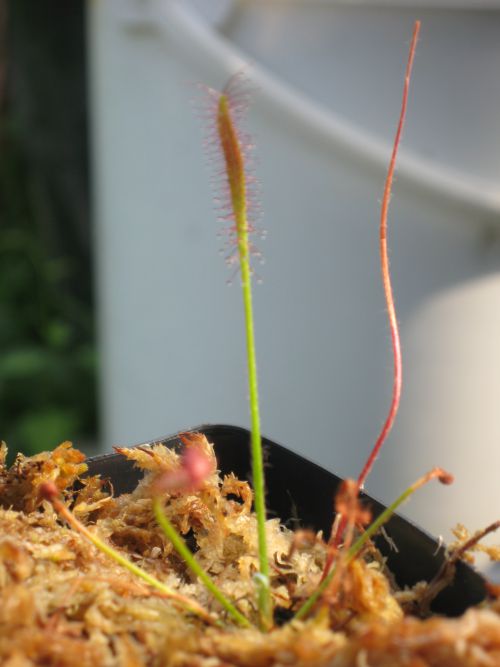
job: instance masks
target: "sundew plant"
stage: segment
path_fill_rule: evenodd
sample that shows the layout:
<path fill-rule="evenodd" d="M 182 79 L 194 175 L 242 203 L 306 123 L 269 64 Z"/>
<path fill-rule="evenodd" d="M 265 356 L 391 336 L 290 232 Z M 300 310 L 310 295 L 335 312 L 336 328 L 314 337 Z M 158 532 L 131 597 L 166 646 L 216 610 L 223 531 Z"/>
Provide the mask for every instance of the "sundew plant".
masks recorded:
<path fill-rule="evenodd" d="M 265 633 L 273 629 L 277 622 L 274 611 L 275 602 L 270 584 L 270 566 L 266 536 L 266 514 L 264 470 L 259 405 L 252 297 L 252 258 L 255 251 L 250 238 L 256 231 L 252 216 L 255 180 L 248 161 L 253 145 L 241 127 L 250 97 L 242 75 L 235 75 L 221 92 L 204 88 L 207 100 L 204 110 L 204 121 L 208 130 L 207 149 L 217 172 L 217 202 L 221 219 L 226 220 L 227 258 L 229 264 L 236 264 L 241 285 L 244 314 L 251 438 L 252 481 L 257 532 L 258 572 L 254 574 L 256 615 L 243 614 L 236 599 L 230 599 L 201 566 L 183 538 L 165 514 L 161 498 L 165 492 L 187 493 L 199 490 L 213 471 L 213 462 L 209 461 L 203 451 L 190 443 L 188 436 L 180 436 L 186 447 L 177 470 L 160 474 L 151 488 L 153 511 L 159 526 L 183 561 L 225 611 L 223 618 L 189 597 L 178 593 L 120 553 L 83 525 L 65 505 L 55 485 L 49 481 L 42 484 L 41 493 L 71 526 L 82 533 L 99 549 L 182 609 L 207 623 L 223 627 L 232 624 L 243 628 L 256 627 Z M 440 468 L 435 468 L 418 479 L 372 522 L 370 512 L 360 504 L 358 496 L 393 425 L 399 406 L 402 382 L 402 365 L 399 335 L 388 261 L 387 238 L 388 211 L 395 168 L 406 112 L 411 74 L 420 26 L 418 21 L 414 27 L 406 70 L 401 109 L 385 184 L 380 214 L 379 239 L 381 270 L 389 321 L 394 361 L 393 394 L 387 417 L 380 433 L 357 479 L 344 481 L 336 498 L 336 518 L 327 548 L 327 555 L 321 579 L 314 592 L 295 609 L 293 619 L 301 620 L 320 613 L 325 593 L 331 599 L 339 585 L 342 574 L 399 507 L 418 489 L 433 478 L 447 485 L 452 482 L 452 476 Z"/>

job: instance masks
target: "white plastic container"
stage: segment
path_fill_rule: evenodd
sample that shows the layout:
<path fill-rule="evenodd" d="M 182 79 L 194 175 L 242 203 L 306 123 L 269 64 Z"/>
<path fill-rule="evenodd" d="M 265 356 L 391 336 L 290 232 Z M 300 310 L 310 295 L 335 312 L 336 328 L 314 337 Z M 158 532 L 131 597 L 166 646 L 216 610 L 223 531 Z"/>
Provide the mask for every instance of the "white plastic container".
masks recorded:
<path fill-rule="evenodd" d="M 414 10 L 379 10 L 312 2 L 304 15 L 302 2 L 245 2 L 231 15 L 223 6 L 217 19 L 232 43 L 212 29 L 184 3 L 156 0 L 108 0 L 89 5 L 91 63 L 104 438 L 107 445 L 139 441 L 204 421 L 248 424 L 242 314 L 238 285 L 226 288 L 227 271 L 217 253 L 216 223 L 201 147 L 201 132 L 190 109 L 191 83 L 201 81 L 218 88 L 248 60 L 238 45 L 266 64 L 246 68 L 259 88 L 248 124 L 258 143 L 267 241 L 262 246 L 267 265 L 257 269 L 265 283 L 254 291 L 264 433 L 341 474 L 356 476 L 383 422 L 390 401 L 392 364 L 378 260 L 378 209 L 397 115 Z M 457 475 L 453 488 L 428 488 L 406 510 L 438 535 L 460 520 L 474 528 L 497 518 L 500 501 L 500 273 L 500 196 L 497 184 L 500 173 L 499 116 L 481 96 L 498 94 L 500 40 L 462 39 L 466 64 L 448 51 L 456 33 L 442 35 L 442 55 L 437 54 L 439 22 L 448 30 L 458 10 L 443 12 L 438 22 L 422 12 L 423 28 L 389 224 L 392 267 L 404 354 L 404 393 L 399 419 L 366 489 L 386 502 L 425 470 L 438 463 Z M 305 51 L 291 61 L 303 33 L 291 23 L 293 11 L 300 22 L 307 18 L 310 44 L 317 42 L 322 62 L 307 61 Z M 474 82 L 475 103 L 450 85 L 461 77 Z M 352 57 L 335 58 L 338 39 L 367 65 L 356 69 Z M 473 22 L 499 27 L 499 12 L 489 10 L 484 17 L 466 15 Z M 479 64 L 480 48 L 486 49 L 491 68 Z M 444 119 L 457 127 L 442 137 Z M 337 29 L 334 40 L 325 14 Z M 431 72 L 441 72 L 426 89 Z M 390 26 L 384 29 L 381 16 L 390 17 Z"/>
<path fill-rule="evenodd" d="M 216 17 L 224 35 L 251 57 L 316 102 L 322 104 L 358 127 L 391 143 L 401 95 L 401 75 L 406 57 L 413 22 L 418 18 L 423 26 L 412 85 L 413 89 L 409 121 L 405 135 L 405 147 L 419 157 L 446 169 L 449 174 L 492 191 L 497 189 L 500 178 L 500 35 L 500 0 L 354 0 L 235 0 L 224 16 Z"/>

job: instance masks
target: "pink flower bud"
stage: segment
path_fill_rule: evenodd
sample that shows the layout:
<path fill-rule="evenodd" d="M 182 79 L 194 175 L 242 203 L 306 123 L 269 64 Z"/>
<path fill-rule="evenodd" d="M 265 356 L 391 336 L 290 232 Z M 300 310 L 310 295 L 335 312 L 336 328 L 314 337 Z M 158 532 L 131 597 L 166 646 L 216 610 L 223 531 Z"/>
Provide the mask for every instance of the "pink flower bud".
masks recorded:
<path fill-rule="evenodd" d="M 182 493 L 193 492 L 199 490 L 205 481 L 214 471 L 213 461 L 207 455 L 200 446 L 191 446 L 186 448 L 181 458 L 180 465 L 177 469 L 161 474 L 155 481 L 153 487 L 153 493 L 156 495 L 166 492 L 171 493 Z"/>

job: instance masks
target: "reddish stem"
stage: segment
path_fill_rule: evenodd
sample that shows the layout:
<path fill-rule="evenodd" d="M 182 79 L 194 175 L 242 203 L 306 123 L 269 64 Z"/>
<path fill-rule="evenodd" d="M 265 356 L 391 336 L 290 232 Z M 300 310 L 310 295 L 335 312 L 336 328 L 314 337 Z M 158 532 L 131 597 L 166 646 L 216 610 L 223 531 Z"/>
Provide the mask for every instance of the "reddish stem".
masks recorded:
<path fill-rule="evenodd" d="M 405 119 L 411 74 L 420 27 L 420 21 L 415 21 L 409 53 L 405 76 L 400 115 L 385 183 L 380 218 L 379 242 L 382 278 L 388 313 L 394 363 L 394 370 L 392 400 L 386 420 L 371 452 L 357 480 L 358 491 L 362 489 L 367 478 L 394 423 L 398 410 L 400 401 L 402 384 L 402 360 L 399 330 L 397 320 L 390 274 L 387 244 L 387 220 L 397 156 Z M 341 538 L 346 526 L 346 518 L 342 517 L 333 540 L 333 547 L 326 561 L 323 577 L 327 575 L 333 560 L 333 555 L 340 542 Z"/>
<path fill-rule="evenodd" d="M 390 275 L 389 262 L 387 246 L 387 225 L 388 211 L 397 156 L 406 114 L 411 72 L 413 64 L 420 27 L 420 22 L 416 20 L 413 33 L 406 70 L 401 109 L 390 162 L 384 188 L 380 220 L 380 241 L 379 239 L 382 277 L 391 334 L 394 363 L 394 371 L 392 400 L 387 418 L 376 442 L 358 478 L 358 488 L 362 489 L 365 481 L 393 425 L 399 407 L 402 383 L 402 363 L 400 339 Z"/>

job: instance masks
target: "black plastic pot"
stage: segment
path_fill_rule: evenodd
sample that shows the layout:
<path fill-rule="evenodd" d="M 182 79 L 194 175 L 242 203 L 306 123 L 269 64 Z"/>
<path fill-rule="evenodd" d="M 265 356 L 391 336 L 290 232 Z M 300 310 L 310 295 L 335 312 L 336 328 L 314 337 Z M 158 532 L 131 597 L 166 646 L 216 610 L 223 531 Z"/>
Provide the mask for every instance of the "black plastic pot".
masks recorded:
<path fill-rule="evenodd" d="M 263 442 L 266 453 L 266 472 L 268 516 L 277 516 L 289 526 L 309 527 L 329 533 L 332 524 L 333 498 L 341 481 L 339 477 L 278 444 L 264 438 Z M 385 525 L 386 532 L 397 547 L 397 552 L 392 548 L 385 537 L 381 535 L 375 539 L 377 546 L 387 559 L 388 567 L 400 586 L 412 585 L 421 580 L 431 580 L 440 568 L 444 557 L 443 550 L 435 539 L 404 518 L 396 515 Z M 205 425 L 188 431 L 197 431 L 205 434 L 214 445 L 220 470 L 224 473 L 234 472 L 241 479 L 250 479 L 249 444 L 250 433 L 244 428 L 225 425 Z M 469 607 L 482 601 L 486 594 L 485 583 L 482 577 L 464 562 L 458 562 L 455 579 L 434 601 L 432 608 L 435 612 L 451 616 L 460 615 Z M 89 474 L 99 474 L 111 480 L 116 494 L 133 491 L 142 473 L 118 453 L 89 458 Z M 179 443 L 178 434 L 142 444 L 160 443 L 176 448 Z M 384 505 L 366 495 L 362 495 L 370 505 L 374 516 L 383 511 Z"/>

